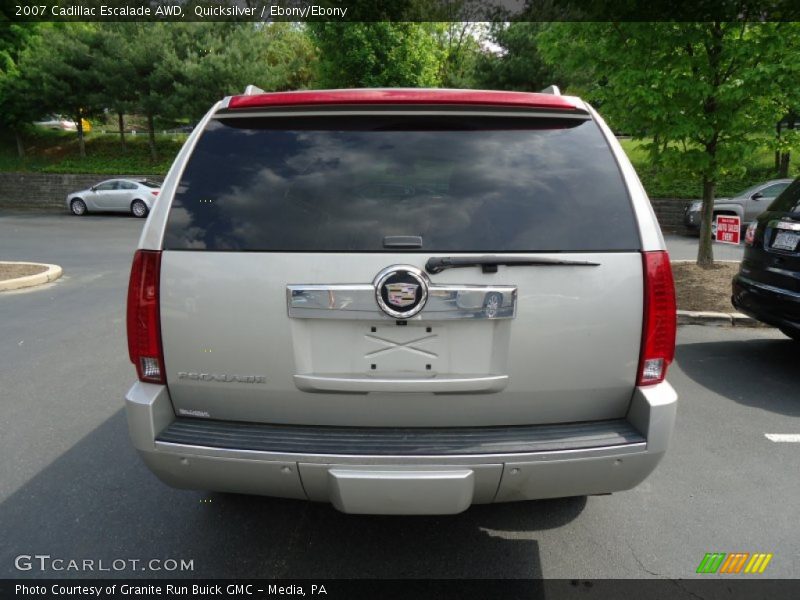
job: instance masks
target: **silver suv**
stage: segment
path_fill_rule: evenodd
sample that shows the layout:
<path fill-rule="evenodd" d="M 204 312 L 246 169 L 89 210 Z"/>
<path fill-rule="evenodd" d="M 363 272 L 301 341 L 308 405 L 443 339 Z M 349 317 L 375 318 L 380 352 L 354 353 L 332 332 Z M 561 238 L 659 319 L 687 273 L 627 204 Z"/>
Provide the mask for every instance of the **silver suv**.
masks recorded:
<path fill-rule="evenodd" d="M 588 104 L 553 91 L 540 94 L 454 90 L 383 89 L 266 93 L 250 88 L 244 95 L 226 98 L 212 108 L 188 139 L 167 176 L 144 230 L 133 262 L 128 299 L 128 347 L 139 378 L 125 397 L 132 442 L 155 475 L 175 487 L 324 501 L 349 513 L 444 514 L 461 512 L 472 504 L 608 493 L 632 488 L 649 475 L 666 451 L 675 418 L 676 394 L 665 378 L 675 345 L 675 296 L 669 261 L 656 219 L 635 172 L 609 129 Z"/>

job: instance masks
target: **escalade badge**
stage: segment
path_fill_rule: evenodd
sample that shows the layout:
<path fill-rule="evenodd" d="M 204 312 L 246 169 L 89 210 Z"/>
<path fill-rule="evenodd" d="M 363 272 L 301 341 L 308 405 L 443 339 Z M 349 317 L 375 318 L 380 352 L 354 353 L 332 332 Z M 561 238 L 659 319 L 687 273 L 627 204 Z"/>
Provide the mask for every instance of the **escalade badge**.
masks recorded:
<path fill-rule="evenodd" d="M 424 308 L 428 294 L 428 279 L 424 272 L 412 266 L 392 266 L 380 272 L 374 281 L 376 300 L 382 311 L 392 317 L 402 319 L 411 317 L 417 314 Z"/>

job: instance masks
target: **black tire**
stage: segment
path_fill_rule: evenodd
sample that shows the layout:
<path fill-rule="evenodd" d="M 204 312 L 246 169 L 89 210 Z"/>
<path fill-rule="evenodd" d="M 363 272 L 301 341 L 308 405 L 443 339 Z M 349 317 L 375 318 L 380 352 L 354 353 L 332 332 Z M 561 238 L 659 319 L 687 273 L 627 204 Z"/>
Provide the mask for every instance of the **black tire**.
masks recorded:
<path fill-rule="evenodd" d="M 780 328 L 781 332 L 790 338 L 797 342 L 800 342 L 800 331 L 794 330 L 787 328 Z"/>
<path fill-rule="evenodd" d="M 148 215 L 149 210 L 146 204 L 142 201 L 137 199 L 132 202 L 131 207 L 131 214 L 138 218 L 144 218 Z"/>
<path fill-rule="evenodd" d="M 70 209 L 73 215 L 78 216 L 82 216 L 88 213 L 87 207 L 84 201 L 79 198 L 77 198 L 70 201 Z"/>

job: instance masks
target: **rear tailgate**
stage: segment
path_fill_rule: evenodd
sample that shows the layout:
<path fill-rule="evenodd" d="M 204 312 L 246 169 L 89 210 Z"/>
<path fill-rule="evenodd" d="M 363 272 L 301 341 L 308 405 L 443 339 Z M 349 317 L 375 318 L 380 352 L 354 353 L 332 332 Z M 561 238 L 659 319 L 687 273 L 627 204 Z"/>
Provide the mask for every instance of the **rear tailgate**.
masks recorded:
<path fill-rule="evenodd" d="M 643 294 L 641 249 L 631 203 L 614 159 L 596 124 L 587 117 L 465 117 L 444 112 L 437 116 L 215 118 L 201 136 L 172 202 L 161 262 L 161 326 L 168 387 L 177 414 L 228 420 L 319 425 L 436 426 L 558 423 L 620 418 L 626 414 L 635 384 L 642 332 Z M 576 264 L 453 268 L 439 273 L 423 273 L 431 257 L 487 257 L 580 263 Z M 395 308 L 422 302 L 421 311 L 407 318 L 394 317 L 381 308 L 376 292 L 393 294 Z M 421 273 L 421 283 L 400 282 L 383 289 L 379 274 L 392 267 Z"/>

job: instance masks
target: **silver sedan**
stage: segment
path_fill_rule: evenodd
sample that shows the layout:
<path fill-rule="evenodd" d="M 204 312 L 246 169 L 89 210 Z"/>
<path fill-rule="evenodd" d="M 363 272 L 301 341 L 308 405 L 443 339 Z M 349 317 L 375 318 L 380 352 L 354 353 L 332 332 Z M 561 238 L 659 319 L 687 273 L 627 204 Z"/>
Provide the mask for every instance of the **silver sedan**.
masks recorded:
<path fill-rule="evenodd" d="M 68 209 L 75 215 L 81 216 L 91 211 L 104 212 L 129 212 L 135 216 L 141 218 L 146 217 L 155 202 L 160 191 L 160 183 L 144 180 L 115 179 L 102 182 L 88 189 L 71 193 L 67 196 L 66 203 Z"/>

